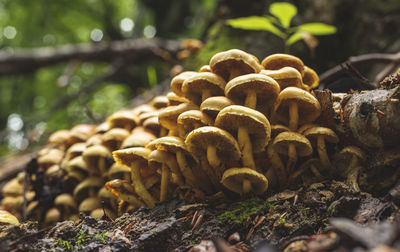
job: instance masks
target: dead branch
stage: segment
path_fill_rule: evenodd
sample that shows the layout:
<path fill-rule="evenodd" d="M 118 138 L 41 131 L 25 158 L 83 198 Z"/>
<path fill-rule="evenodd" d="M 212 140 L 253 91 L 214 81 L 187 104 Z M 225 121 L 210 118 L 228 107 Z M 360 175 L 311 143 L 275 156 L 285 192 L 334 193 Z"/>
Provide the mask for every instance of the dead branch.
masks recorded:
<path fill-rule="evenodd" d="M 122 59 L 126 62 L 132 63 L 144 60 L 159 59 L 166 61 L 170 61 L 174 59 L 176 54 L 180 48 L 180 42 L 171 40 L 156 39 L 141 39 L 96 43 L 86 43 L 74 45 L 67 45 L 51 48 L 46 47 L 31 49 L 16 49 L 12 52 L 0 51 L 0 75 L 5 75 L 27 73 L 32 72 L 40 68 L 72 60 L 85 61 L 90 61 L 113 62 L 117 58 Z"/>

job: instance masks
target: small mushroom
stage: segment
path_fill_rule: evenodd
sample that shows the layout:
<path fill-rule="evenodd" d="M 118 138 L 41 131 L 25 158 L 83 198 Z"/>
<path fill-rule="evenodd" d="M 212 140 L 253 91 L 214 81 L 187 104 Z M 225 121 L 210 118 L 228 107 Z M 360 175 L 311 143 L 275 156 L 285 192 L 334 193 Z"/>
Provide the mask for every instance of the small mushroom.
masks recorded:
<path fill-rule="evenodd" d="M 293 87 L 289 87 L 280 92 L 274 106 L 273 115 L 272 114 L 273 119 L 288 125 L 291 131 L 296 131 L 299 125 L 312 122 L 319 117 L 321 112 L 321 108 L 319 102 L 313 95 L 306 91 L 299 88 Z"/>
<path fill-rule="evenodd" d="M 225 88 L 225 95 L 234 102 L 238 105 L 244 105 L 244 106 L 264 112 L 262 108 L 266 108 L 266 113 L 270 111 L 280 91 L 279 84 L 272 78 L 262 74 L 248 74 L 237 77 L 233 79 L 228 82 Z"/>
<path fill-rule="evenodd" d="M 151 112 L 157 110 L 154 107 L 148 104 L 142 104 L 140 105 L 135 107 L 131 110 L 129 111 L 135 115 L 139 116 L 143 113 Z M 135 118 L 137 118 L 136 116 Z M 136 122 L 136 119 L 135 120 Z"/>
<path fill-rule="evenodd" d="M 204 65 L 197 71 L 200 72 L 212 72 L 212 71 L 209 65 Z"/>
<path fill-rule="evenodd" d="M 153 150 L 150 154 L 148 164 L 149 162 L 149 167 L 155 167 L 155 164 L 160 164 L 161 168 L 159 169 L 161 172 L 161 179 L 160 192 L 159 199 L 161 203 L 167 199 L 169 182 L 171 174 L 172 167 L 174 167 L 174 169 L 179 169 L 175 157 L 171 154 L 165 151 L 159 150 Z"/>
<path fill-rule="evenodd" d="M 19 196 L 23 194 L 23 184 L 19 183 L 18 179 L 17 178 L 13 178 L 6 183 L 2 189 L 2 193 L 3 197 L 5 197 L 9 196 L 14 197 Z"/>
<path fill-rule="evenodd" d="M 347 177 L 347 182 L 351 185 L 353 190 L 357 192 L 360 191 L 357 180 L 359 172 L 362 168 L 362 164 L 366 159 L 365 155 L 361 149 L 355 146 L 347 146 L 338 153 L 336 157 L 336 164 L 340 173 Z"/>
<path fill-rule="evenodd" d="M 55 146 L 59 146 L 62 150 L 66 150 L 69 146 L 69 130 L 59 130 L 50 135 L 48 143 L 49 142 L 51 145 Z"/>
<path fill-rule="evenodd" d="M 9 212 L 5 210 L 0 210 L 0 223 L 4 225 L 5 224 L 18 225 L 20 224 L 18 219 L 13 215 Z"/>
<path fill-rule="evenodd" d="M 304 65 L 303 61 L 299 58 L 292 55 L 286 54 L 274 54 L 267 57 L 263 60 L 261 64 L 263 65 L 266 70 L 278 70 L 284 67 L 292 67 L 298 70 L 303 77 L 304 73 Z"/>
<path fill-rule="evenodd" d="M 214 172 L 204 171 L 210 176 L 216 174 L 218 181 L 220 180 L 226 168 L 226 165 L 240 161 L 241 154 L 238 143 L 230 133 L 220 128 L 209 126 L 201 127 L 190 132 L 185 141 L 185 143 L 189 151 L 199 160 L 206 159 L 213 169 Z"/>
<path fill-rule="evenodd" d="M 216 119 L 215 126 L 226 130 L 232 134 L 237 136 L 239 146 L 242 153 L 242 159 L 244 167 L 247 167 L 252 169 L 256 169 L 253 156 L 253 152 L 259 152 L 263 151 L 269 140 L 271 131 L 268 119 L 261 113 L 255 110 L 243 106 L 235 105 L 231 105 L 221 110 Z"/>
<path fill-rule="evenodd" d="M 187 134 L 193 130 L 203 126 L 212 125 L 214 121 L 206 114 L 201 111 L 197 110 L 190 110 L 180 114 L 177 119 L 177 124 L 178 128 L 179 136 L 184 139 L 186 138 Z"/>
<path fill-rule="evenodd" d="M 167 95 L 167 97 L 169 101 L 168 106 L 174 106 L 178 105 L 182 103 L 189 103 L 189 100 L 182 96 L 179 96 L 173 92 L 168 92 Z"/>
<path fill-rule="evenodd" d="M 186 111 L 191 110 L 197 110 L 200 108 L 199 107 L 191 103 L 182 103 L 182 104 L 165 108 L 161 110 L 160 111 L 159 118 L 159 122 L 162 126 L 170 131 L 169 135 L 173 136 L 178 134 L 177 129 L 177 119 L 180 114 Z"/>
<path fill-rule="evenodd" d="M 194 75 L 198 73 L 197 72 L 191 71 L 186 71 L 184 72 L 183 72 L 174 77 L 171 81 L 171 83 L 170 87 L 173 93 L 174 92 L 177 96 L 181 97 L 185 97 L 184 96 L 182 89 L 182 86 L 185 80 Z M 168 97 L 168 98 L 171 102 L 170 97 Z"/>
<path fill-rule="evenodd" d="M 103 141 L 103 134 L 96 134 L 92 136 L 85 142 L 85 146 L 87 147 L 90 147 L 96 145 L 101 145 Z"/>
<path fill-rule="evenodd" d="M 226 51 L 215 54 L 211 59 L 209 64 L 212 71 L 222 77 L 227 82 L 236 77 L 246 74 L 253 73 L 257 73 L 261 71 L 262 67 L 260 64 L 258 59 L 253 55 L 247 53 L 243 51 L 236 49 L 233 49 Z"/>
<path fill-rule="evenodd" d="M 95 133 L 96 129 L 96 127 L 95 125 L 85 124 L 81 124 L 72 128 L 70 131 L 69 137 L 69 141 L 70 145 L 71 145 L 78 142 L 84 142 Z"/>
<path fill-rule="evenodd" d="M 308 138 L 312 143 L 316 143 L 318 153 L 321 160 L 322 166 L 327 170 L 331 168 L 331 163 L 327 153 L 326 146 L 326 142 L 332 143 L 336 143 L 340 142 L 338 137 L 334 131 L 328 128 L 322 127 L 314 127 L 308 129 L 304 132 L 304 136 Z"/>
<path fill-rule="evenodd" d="M 299 71 L 296 69 L 292 67 L 283 67 L 283 68 L 276 70 L 263 70 L 259 73 L 270 77 L 274 79 L 279 85 L 281 89 L 282 90 L 286 88 L 291 86 L 293 87 L 297 87 L 301 88 L 303 83 L 302 82 L 302 77 Z"/>
<path fill-rule="evenodd" d="M 78 156 L 67 162 L 66 167 L 67 175 L 65 178 L 66 181 L 68 186 L 72 184 L 72 187 L 75 187 L 77 183 L 78 183 L 88 176 L 89 172 L 89 171 L 85 162 L 82 156 Z"/>
<path fill-rule="evenodd" d="M 65 156 L 65 160 L 68 161 L 73 159 L 78 156 L 81 156 L 86 147 L 85 143 L 84 143 L 80 142 L 82 143 L 77 143 L 71 146 L 70 146 L 66 152 Z"/>
<path fill-rule="evenodd" d="M 106 121 L 101 123 L 96 127 L 95 132 L 97 134 L 102 134 L 106 132 L 111 129 L 110 124 L 108 121 Z"/>
<path fill-rule="evenodd" d="M 73 195 L 75 199 L 78 203 L 82 201 L 84 199 L 90 197 L 96 197 L 97 195 L 98 190 L 104 185 L 103 179 L 100 177 L 96 177 L 92 176 L 85 179 L 75 187 L 73 191 Z"/>
<path fill-rule="evenodd" d="M 225 171 L 221 180 L 221 183 L 228 189 L 241 195 L 251 194 L 260 195 L 264 193 L 268 188 L 268 181 L 265 176 L 252 169 L 246 168 L 230 168 Z"/>
<path fill-rule="evenodd" d="M 54 205 L 60 210 L 61 215 L 63 219 L 66 219 L 77 212 L 78 208 L 76 203 L 75 200 L 72 195 L 67 193 L 64 193 L 57 196 L 54 201 Z"/>
<path fill-rule="evenodd" d="M 101 175 L 106 173 L 111 159 L 111 154 L 109 150 L 105 147 L 101 145 L 96 145 L 86 148 L 82 155 L 90 174 L 95 175 Z"/>
<path fill-rule="evenodd" d="M 136 147 L 115 151 L 112 153 L 115 160 L 118 164 L 128 166 L 131 170 L 131 175 L 132 183 L 135 189 L 135 192 L 141 197 L 148 207 L 153 208 L 155 205 L 155 201 L 154 199 L 145 187 L 143 183 L 143 179 L 141 175 L 141 170 L 145 170 L 147 167 L 147 163 L 148 157 L 151 151 L 149 149 L 141 147 Z"/>
<path fill-rule="evenodd" d="M 169 101 L 167 96 L 161 95 L 155 97 L 150 101 L 150 105 L 157 109 L 160 109 L 168 106 Z"/>
<path fill-rule="evenodd" d="M 286 169 L 289 174 L 291 173 L 297 161 L 298 157 L 310 156 L 312 153 L 312 148 L 311 144 L 308 139 L 304 136 L 300 134 L 293 132 L 282 132 L 274 138 L 273 145 L 274 149 L 277 153 L 282 154 L 289 157 L 288 158 Z"/>
<path fill-rule="evenodd" d="M 143 131 L 136 130 L 135 132 L 134 132 L 130 135 L 122 142 L 121 147 L 122 149 L 134 147 L 143 147 L 148 143 L 157 138 L 156 137 L 156 136 L 148 131 L 143 130 Z"/>
<path fill-rule="evenodd" d="M 120 148 L 122 143 L 130 134 L 128 130 L 120 128 L 114 128 L 103 134 L 102 140 L 102 144 L 111 152 Z"/>
<path fill-rule="evenodd" d="M 79 205 L 79 209 L 78 207 L 79 212 L 82 212 L 88 215 L 94 210 L 100 208 L 102 208 L 102 205 L 100 199 L 96 197 L 91 197 L 84 199 Z"/>
<path fill-rule="evenodd" d="M 107 118 L 107 120 L 110 124 L 110 128 L 123 128 L 129 131 L 130 131 L 139 124 L 139 120 L 138 115 L 133 112 L 134 111 L 126 110 L 122 110 L 117 112 L 116 112 Z"/>
<path fill-rule="evenodd" d="M 318 87 L 319 83 L 319 78 L 317 73 L 312 69 L 306 66 L 304 66 L 304 75 L 302 79 L 303 85 L 302 83 L 302 88 L 308 91 L 310 91 L 310 90 Z"/>
<path fill-rule="evenodd" d="M 46 154 L 38 157 L 37 162 L 41 171 L 45 171 L 50 167 L 55 164 L 60 164 L 64 156 L 64 152 L 62 150 L 58 149 L 50 149 Z"/>
<path fill-rule="evenodd" d="M 144 203 L 138 198 L 133 185 L 127 181 L 126 180 L 114 179 L 115 180 L 108 181 L 105 186 L 107 190 L 111 191 L 117 198 L 132 205 L 136 208 L 138 208 L 144 205 Z"/>
<path fill-rule="evenodd" d="M 61 215 L 60 211 L 56 208 L 52 207 L 54 208 L 50 208 L 46 213 L 44 220 L 44 225 L 47 227 L 55 225 L 60 219 L 61 221 Z"/>
<path fill-rule="evenodd" d="M 131 178 L 131 172 L 129 168 L 125 166 L 115 163 L 114 163 L 109 170 L 107 176 L 110 180 L 117 179 L 122 179 L 127 181 L 130 182 Z"/>
<path fill-rule="evenodd" d="M 143 127 L 148 130 L 152 132 L 155 136 L 160 137 L 167 135 L 167 130 L 159 124 L 158 113 L 157 116 L 154 116 L 146 119 L 143 123 Z"/>
<path fill-rule="evenodd" d="M 206 99 L 212 96 L 218 96 L 224 94 L 224 90 L 226 83 L 221 77 L 213 73 L 207 72 L 202 73 L 197 73 L 193 75 L 185 80 L 182 86 L 182 91 L 185 97 L 195 104 L 199 105 Z"/>
<path fill-rule="evenodd" d="M 215 97 L 210 97 L 203 101 L 200 106 L 200 110 L 211 117 L 214 121 L 220 111 L 224 108 L 231 105 L 234 105 L 233 101 L 228 98 L 224 96 L 213 96 Z"/>

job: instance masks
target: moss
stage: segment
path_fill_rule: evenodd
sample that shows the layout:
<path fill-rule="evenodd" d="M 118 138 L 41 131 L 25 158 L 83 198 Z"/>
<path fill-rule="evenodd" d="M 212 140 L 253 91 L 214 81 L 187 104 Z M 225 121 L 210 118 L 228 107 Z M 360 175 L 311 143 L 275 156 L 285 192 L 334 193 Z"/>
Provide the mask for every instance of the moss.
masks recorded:
<path fill-rule="evenodd" d="M 226 222 L 230 224 L 240 224 L 244 223 L 247 219 L 252 217 L 266 209 L 267 211 L 276 209 L 273 205 L 259 198 L 254 198 L 244 201 L 238 203 L 236 207 L 232 210 L 227 211 L 218 216 L 219 223 L 224 223 Z"/>
<path fill-rule="evenodd" d="M 74 250 L 77 248 L 83 248 L 89 241 L 93 239 L 98 240 L 104 244 L 106 244 L 108 235 L 108 232 L 104 232 L 99 234 L 93 235 L 91 235 L 87 234 L 87 229 L 81 229 L 72 239 L 68 240 L 64 240 L 60 238 L 54 243 L 55 246 L 59 246 L 67 250 Z"/>

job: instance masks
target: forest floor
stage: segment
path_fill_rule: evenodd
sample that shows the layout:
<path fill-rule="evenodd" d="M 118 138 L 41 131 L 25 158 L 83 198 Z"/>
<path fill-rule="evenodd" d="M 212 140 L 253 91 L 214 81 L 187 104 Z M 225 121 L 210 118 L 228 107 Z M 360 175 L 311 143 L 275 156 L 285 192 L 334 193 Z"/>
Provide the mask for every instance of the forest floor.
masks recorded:
<path fill-rule="evenodd" d="M 400 249 L 400 212 L 397 203 L 388 196 L 381 198 L 374 197 L 367 193 L 353 193 L 345 183 L 334 181 L 325 181 L 294 190 L 288 190 L 275 194 L 271 192 L 264 198 L 253 198 L 235 202 L 221 200 L 217 202 L 199 203 L 190 203 L 178 200 L 170 200 L 151 209 L 143 207 L 131 214 L 125 214 L 115 220 L 104 219 L 99 220 L 83 216 L 78 222 L 64 221 L 51 228 L 39 229 L 37 222 L 28 222 L 18 226 L 0 226 L 0 251 L 63 251 L 67 250 L 84 251 L 186 251 L 264 251 L 391 251 L 389 247 Z"/>

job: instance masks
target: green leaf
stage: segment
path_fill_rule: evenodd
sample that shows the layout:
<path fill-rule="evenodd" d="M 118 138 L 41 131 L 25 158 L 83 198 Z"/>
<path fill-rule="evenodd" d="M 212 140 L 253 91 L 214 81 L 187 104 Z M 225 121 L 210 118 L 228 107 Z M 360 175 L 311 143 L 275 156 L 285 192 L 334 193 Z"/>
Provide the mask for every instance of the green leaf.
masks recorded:
<path fill-rule="evenodd" d="M 294 27 L 296 30 L 301 31 L 308 32 L 314 35 L 328 35 L 336 33 L 337 30 L 335 26 L 325 24 L 316 22 L 317 23 L 308 23 L 300 25 L 296 27 Z"/>
<path fill-rule="evenodd" d="M 293 33 L 286 41 L 286 44 L 290 46 L 291 45 L 298 41 L 303 39 L 303 35 L 302 32 L 297 32 Z"/>
<path fill-rule="evenodd" d="M 270 13 L 278 18 L 284 28 L 288 28 L 290 27 L 290 23 L 292 19 L 297 13 L 297 8 L 292 4 L 285 2 L 279 2 L 271 4 L 269 9 Z"/>
<path fill-rule="evenodd" d="M 227 20 L 227 24 L 233 27 L 233 28 L 237 28 L 247 30 L 257 30 L 268 31 L 280 37 L 283 37 L 284 35 L 281 31 L 272 24 L 266 17 L 256 16 L 251 16 L 247 17 L 232 19 Z"/>

